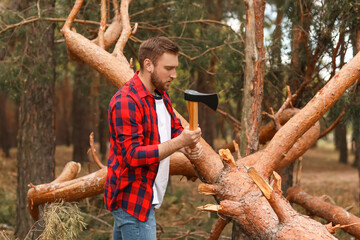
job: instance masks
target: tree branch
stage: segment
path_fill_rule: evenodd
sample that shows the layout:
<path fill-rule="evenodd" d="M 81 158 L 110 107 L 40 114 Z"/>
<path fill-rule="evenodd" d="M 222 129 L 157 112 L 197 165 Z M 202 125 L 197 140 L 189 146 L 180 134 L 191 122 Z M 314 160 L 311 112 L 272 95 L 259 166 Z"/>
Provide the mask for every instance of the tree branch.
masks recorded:
<path fill-rule="evenodd" d="M 292 187 L 287 190 L 287 198 L 290 202 L 295 203 L 301 206 L 314 215 L 322 218 L 327 220 L 328 222 L 332 222 L 333 224 L 348 225 L 342 229 L 352 235 L 357 239 L 360 239 L 360 218 L 359 218 L 348 212 L 344 209 L 338 206 L 333 205 L 324 201 L 322 198 L 310 195 L 305 192 L 299 187 Z"/>
<path fill-rule="evenodd" d="M 99 45 L 101 48 L 105 49 L 104 37 L 104 33 L 106 28 L 106 0 L 101 0 L 101 20 L 100 27 L 98 31 Z"/>
<path fill-rule="evenodd" d="M 57 18 L 39 17 L 30 17 L 32 18 L 28 18 L 18 23 L 11 25 L 9 25 L 4 28 L 0 30 L 0 34 L 1 34 L 9 30 L 20 26 L 29 24 L 35 22 L 40 21 L 59 22 L 66 22 L 67 19 L 65 18 Z M 78 23 L 88 24 L 91 25 L 95 25 L 99 26 L 100 24 L 99 22 L 87 20 L 75 19 L 74 18 L 73 22 Z"/>
<path fill-rule="evenodd" d="M 130 25 L 130 20 L 128 12 L 130 2 L 132 1 L 130 0 L 122 0 L 121 3 L 120 10 L 121 8 L 120 15 L 121 13 L 122 30 L 121 34 L 116 45 L 115 46 L 113 53 L 116 57 L 120 55 L 123 56 L 123 50 L 128 40 L 132 33 L 132 31 Z"/>
<path fill-rule="evenodd" d="M 346 106 L 334 122 L 322 133 L 320 135 L 318 139 L 320 139 L 327 135 L 330 132 L 338 125 L 343 117 L 344 115 L 345 117 L 346 111 Z"/>
<path fill-rule="evenodd" d="M 90 139 L 90 148 L 91 146 L 90 150 L 92 155 L 92 157 L 94 161 L 98 166 L 100 168 L 105 168 L 107 167 L 103 165 L 99 159 L 96 153 L 96 151 L 94 141 L 94 134 L 92 131 L 89 137 Z"/>

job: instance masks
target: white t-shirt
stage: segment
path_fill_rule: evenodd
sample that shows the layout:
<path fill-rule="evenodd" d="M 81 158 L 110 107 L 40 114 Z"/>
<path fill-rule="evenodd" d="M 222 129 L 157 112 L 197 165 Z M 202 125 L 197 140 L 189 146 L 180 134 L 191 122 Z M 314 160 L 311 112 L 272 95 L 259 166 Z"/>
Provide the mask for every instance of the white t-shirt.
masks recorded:
<path fill-rule="evenodd" d="M 158 171 L 153 188 L 153 204 L 156 209 L 160 208 L 162 202 L 164 197 L 168 182 L 169 176 L 170 156 L 160 161 L 160 162 Z M 169 113 L 166 108 L 166 107 L 162 98 L 158 99 L 155 99 L 156 103 L 156 109 L 158 124 L 158 129 L 160 137 L 160 142 L 162 143 L 167 141 L 171 139 L 171 118 Z"/>

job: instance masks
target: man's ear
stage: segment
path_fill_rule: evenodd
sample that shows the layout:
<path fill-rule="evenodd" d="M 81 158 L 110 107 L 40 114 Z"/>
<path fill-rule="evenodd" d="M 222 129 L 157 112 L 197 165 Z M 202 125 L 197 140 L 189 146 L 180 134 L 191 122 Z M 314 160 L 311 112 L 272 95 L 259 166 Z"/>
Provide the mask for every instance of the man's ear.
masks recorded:
<path fill-rule="evenodd" d="M 154 66 L 151 60 L 147 58 L 144 60 L 144 66 L 145 70 L 149 72 L 149 73 L 153 73 L 154 69 Z"/>

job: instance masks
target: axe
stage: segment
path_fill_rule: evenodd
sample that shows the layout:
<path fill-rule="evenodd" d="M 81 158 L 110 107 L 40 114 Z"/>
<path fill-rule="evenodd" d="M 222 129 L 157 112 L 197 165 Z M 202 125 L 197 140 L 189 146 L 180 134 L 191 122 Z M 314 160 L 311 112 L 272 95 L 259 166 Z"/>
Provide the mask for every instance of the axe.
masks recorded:
<path fill-rule="evenodd" d="M 215 111 L 216 111 L 218 104 L 218 94 L 216 93 L 211 94 L 201 93 L 194 90 L 185 90 L 184 93 L 184 99 L 188 101 L 189 119 L 190 126 L 190 130 L 194 130 L 197 129 L 198 125 L 198 102 L 202 102 L 203 103 Z"/>

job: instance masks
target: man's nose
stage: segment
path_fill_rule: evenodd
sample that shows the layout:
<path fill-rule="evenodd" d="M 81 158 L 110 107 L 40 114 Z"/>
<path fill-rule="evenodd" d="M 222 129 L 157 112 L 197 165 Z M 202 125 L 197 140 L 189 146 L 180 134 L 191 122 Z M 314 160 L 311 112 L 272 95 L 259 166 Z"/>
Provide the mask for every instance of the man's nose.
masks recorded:
<path fill-rule="evenodd" d="M 176 71 L 177 70 L 173 69 L 170 74 L 170 76 L 172 79 L 176 79 Z"/>

